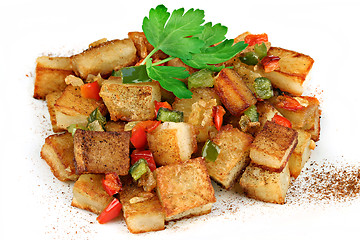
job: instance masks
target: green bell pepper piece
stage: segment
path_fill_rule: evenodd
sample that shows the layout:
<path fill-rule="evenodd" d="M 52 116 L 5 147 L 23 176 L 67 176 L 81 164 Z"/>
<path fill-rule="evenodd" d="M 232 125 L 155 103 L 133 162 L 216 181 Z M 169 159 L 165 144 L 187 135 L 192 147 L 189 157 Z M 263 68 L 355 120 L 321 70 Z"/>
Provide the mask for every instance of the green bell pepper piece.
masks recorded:
<path fill-rule="evenodd" d="M 211 161 L 214 162 L 217 158 L 220 152 L 220 147 L 216 144 L 210 140 L 207 140 L 205 144 L 202 149 L 202 157 L 204 157 L 207 161 Z"/>
<path fill-rule="evenodd" d="M 258 122 L 259 120 L 259 112 L 258 114 L 257 109 L 255 105 L 253 105 L 249 107 L 244 113 L 244 114 L 250 118 L 251 122 Z"/>
<path fill-rule="evenodd" d="M 193 88 L 204 87 L 213 87 L 215 81 L 213 77 L 213 71 L 212 71 L 208 69 L 201 69 L 201 70 L 194 73 L 188 78 L 188 87 L 189 89 Z"/>
<path fill-rule="evenodd" d="M 131 176 L 132 176 L 134 180 L 138 180 L 141 176 L 149 171 L 151 171 L 150 170 L 145 159 L 141 158 L 135 164 L 130 167 L 129 172 Z"/>
<path fill-rule="evenodd" d="M 271 82 L 268 78 L 263 77 L 259 77 L 254 80 L 254 84 L 253 84 L 255 92 L 257 98 L 264 99 L 268 99 L 274 96 Z"/>

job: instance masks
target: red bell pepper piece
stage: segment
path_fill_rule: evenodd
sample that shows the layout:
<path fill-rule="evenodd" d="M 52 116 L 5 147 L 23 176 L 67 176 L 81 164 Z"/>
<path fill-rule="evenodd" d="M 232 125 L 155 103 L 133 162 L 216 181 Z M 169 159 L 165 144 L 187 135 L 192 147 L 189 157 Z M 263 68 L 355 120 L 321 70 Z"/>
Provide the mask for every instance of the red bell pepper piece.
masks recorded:
<path fill-rule="evenodd" d="M 131 165 L 135 164 L 138 160 L 143 159 L 145 159 L 146 160 L 149 167 L 151 171 L 154 171 L 156 168 L 156 163 L 155 163 L 153 155 L 151 151 L 149 150 L 140 150 L 136 149 L 132 152 L 131 157 Z"/>
<path fill-rule="evenodd" d="M 107 223 L 108 222 L 116 217 L 120 214 L 122 207 L 122 205 L 118 199 L 114 198 L 110 204 L 103 210 L 97 218 L 97 221 L 101 224 Z"/>
<path fill-rule="evenodd" d="M 140 122 L 133 127 L 131 136 L 130 140 L 133 145 L 138 149 L 144 149 L 147 144 L 147 132 L 151 132 L 154 130 L 160 125 L 161 121 L 152 121 L 148 120 L 150 121 L 144 121 Z"/>
<path fill-rule="evenodd" d="M 223 121 L 223 117 L 226 111 L 225 110 L 222 106 L 214 106 L 213 109 L 213 119 L 216 129 L 219 131 L 222 125 Z"/>
<path fill-rule="evenodd" d="M 261 34 L 250 34 L 246 36 L 244 40 L 245 42 L 246 43 L 250 45 L 248 46 L 252 46 L 256 44 L 261 44 L 263 42 L 268 42 L 268 35 L 265 33 Z"/>
<path fill-rule="evenodd" d="M 161 107 L 164 108 L 168 108 L 166 109 L 172 110 L 172 106 L 167 102 L 162 102 L 154 101 L 155 103 L 155 114 L 156 116 L 158 112 Z"/>
<path fill-rule="evenodd" d="M 80 87 L 81 91 L 81 95 L 82 97 L 92 99 L 99 100 L 101 99 L 100 95 L 99 97 L 100 87 L 97 81 L 94 82 L 85 84 Z"/>
<path fill-rule="evenodd" d="M 118 175 L 114 173 L 107 173 L 102 181 L 102 184 L 105 191 L 111 196 L 121 191 L 122 189 L 122 184 Z"/>
<path fill-rule="evenodd" d="M 276 104 L 277 107 L 292 111 L 294 111 L 302 109 L 303 107 L 297 100 L 289 96 L 285 95 L 281 96 L 280 96 L 277 98 L 278 102 Z"/>
<path fill-rule="evenodd" d="M 272 122 L 273 121 L 278 124 L 286 127 L 291 128 L 292 126 L 291 122 L 287 119 L 286 118 L 279 115 L 280 114 L 274 114 L 276 115 L 272 118 Z"/>
<path fill-rule="evenodd" d="M 279 68 L 279 64 L 280 58 L 277 56 L 266 56 L 261 60 L 261 64 L 263 65 L 264 70 L 266 73 L 271 72 Z"/>

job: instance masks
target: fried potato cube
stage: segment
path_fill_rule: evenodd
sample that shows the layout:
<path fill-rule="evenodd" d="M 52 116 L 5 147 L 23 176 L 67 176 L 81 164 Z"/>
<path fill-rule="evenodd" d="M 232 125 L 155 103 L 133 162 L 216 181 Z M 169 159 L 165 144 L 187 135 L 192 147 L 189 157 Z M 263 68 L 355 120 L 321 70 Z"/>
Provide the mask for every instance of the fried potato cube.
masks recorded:
<path fill-rule="evenodd" d="M 172 105 L 173 109 L 179 111 L 183 112 L 184 116 L 184 121 L 187 122 L 192 111 L 192 105 L 197 102 L 201 100 L 206 101 L 204 102 L 214 99 L 216 100 L 217 106 L 221 104 L 219 96 L 216 94 L 213 88 L 209 88 L 205 87 L 206 88 L 192 88 L 191 91 L 193 93 L 192 98 L 188 99 L 182 99 L 176 98 L 173 104 Z"/>
<path fill-rule="evenodd" d="M 255 92 L 254 85 L 255 79 L 263 76 L 259 73 L 259 72 L 255 70 L 254 66 L 252 66 L 245 64 L 240 61 L 239 57 L 238 57 L 236 58 L 235 58 L 232 64 L 233 67 L 234 65 L 234 69 L 239 75 L 243 80 L 248 88 L 253 92 Z M 244 49 L 247 50 L 248 48 Z"/>
<path fill-rule="evenodd" d="M 249 166 L 245 170 L 240 179 L 239 183 L 242 191 L 249 197 L 266 202 L 281 204 L 285 204 L 286 193 L 290 184 L 290 176 L 288 164 L 285 166 L 281 172 L 274 172 L 266 170 L 262 168 L 251 162 Z"/>
<path fill-rule="evenodd" d="M 37 58 L 36 63 L 36 68 L 35 72 L 36 76 L 35 78 L 34 93 L 33 97 L 37 99 L 45 99 L 46 95 L 52 92 L 56 91 L 60 91 L 64 90 L 66 86 L 65 79 L 67 76 L 73 74 L 69 57 L 54 57 L 42 56 Z"/>
<path fill-rule="evenodd" d="M 60 134 L 56 134 L 48 136 L 45 140 L 45 143 L 42 148 L 40 153 L 42 158 L 46 161 L 55 177 L 61 181 L 73 181 L 77 180 L 79 176 L 76 174 L 76 170 L 74 164 L 74 151 L 73 138 L 70 133 L 64 133 Z"/>
<path fill-rule="evenodd" d="M 229 189 L 231 188 L 241 173 L 250 162 L 249 153 L 250 146 L 254 138 L 250 135 L 242 132 L 237 128 L 233 128 L 231 125 L 227 125 L 222 127 L 216 136 L 211 140 L 221 148 L 220 152 L 217 158 L 214 162 L 206 161 L 206 164 L 210 177 L 217 182 L 221 184 L 224 188 Z"/>
<path fill-rule="evenodd" d="M 158 197 L 155 193 L 149 192 L 145 192 L 142 187 L 137 186 L 136 182 L 133 182 L 132 179 L 126 178 L 127 179 L 122 178 L 121 181 L 123 184 L 123 189 L 120 193 L 120 201 L 121 201 L 124 218 L 128 228 L 131 233 L 141 233 L 145 232 L 163 230 L 165 227 L 165 215 L 161 204 Z"/>
<path fill-rule="evenodd" d="M 314 97 L 303 96 L 297 97 L 292 97 L 297 101 L 304 107 L 296 110 L 290 110 L 280 107 L 279 103 L 282 96 L 278 96 L 275 100 L 273 100 L 275 108 L 285 117 L 292 123 L 292 128 L 297 129 L 304 130 L 310 133 L 313 141 L 318 141 L 320 137 L 320 119 L 321 111 L 319 108 L 320 104 L 318 100 Z"/>
<path fill-rule="evenodd" d="M 268 55 L 271 55 L 280 57 L 279 66 L 278 68 L 271 72 L 266 73 L 261 68 L 260 73 L 266 77 L 269 78 L 273 85 L 283 91 L 288 92 L 292 94 L 297 96 L 301 96 L 304 90 L 304 84 L 311 69 L 313 65 L 314 61 L 311 57 L 297 52 L 281 48 L 275 47 L 271 47 L 268 52 Z"/>
<path fill-rule="evenodd" d="M 113 70 L 128 66 L 132 64 L 136 61 L 136 49 L 133 42 L 129 39 L 125 39 L 121 40 L 116 39 L 114 40 L 105 42 L 90 48 L 81 53 L 71 56 L 71 64 L 73 69 L 77 76 L 79 76 L 83 79 L 86 79 L 89 74 L 96 75 L 100 74 L 103 76 L 109 76 Z"/>
<path fill-rule="evenodd" d="M 196 135 L 197 142 L 204 142 L 208 139 L 210 138 L 211 133 L 213 133 L 217 132 L 213 122 L 213 107 L 217 106 L 218 105 L 216 101 L 216 99 L 212 99 L 208 101 L 199 100 L 199 101 L 192 104 L 192 110 L 189 117 L 187 122 L 195 127 Z"/>
<path fill-rule="evenodd" d="M 131 84 L 123 84 L 120 78 L 116 77 L 112 77 L 104 82 L 100 92 L 100 95 L 103 99 L 109 111 L 111 118 L 111 120 L 138 121 L 153 119 L 155 118 L 155 101 L 161 101 L 161 94 L 160 87 L 157 81 L 151 82 Z"/>
<path fill-rule="evenodd" d="M 169 221 L 187 217 L 206 214 L 210 212 L 212 205 L 216 200 L 213 187 L 210 180 L 203 158 L 195 158 L 197 159 L 192 159 L 186 162 L 164 166 L 156 169 L 155 172 L 157 184 L 157 193 L 164 209 L 165 213 L 165 220 Z"/>
<path fill-rule="evenodd" d="M 61 96 L 55 102 L 54 106 L 56 117 L 57 126 L 61 129 L 67 130 L 65 129 L 72 124 L 78 124 L 84 126 L 87 124 L 87 119 L 91 112 L 98 108 L 102 114 L 106 116 L 107 110 L 102 100 L 98 100 L 85 98 L 82 97 L 80 87 L 76 87 L 68 85 L 65 89 Z"/>
<path fill-rule="evenodd" d="M 102 174 L 82 174 L 79 178 L 74 184 L 73 189 L 73 197 L 72 201 L 71 206 L 79 208 L 90 211 L 96 214 L 100 214 L 114 198 L 108 194 L 104 189 L 102 185 L 102 180 L 105 176 Z"/>
<path fill-rule="evenodd" d="M 240 76 L 233 69 L 225 68 L 219 72 L 219 73 L 215 78 L 215 86 L 214 84 L 215 91 L 226 108 L 232 115 L 239 116 L 249 107 L 257 102 L 257 101 L 254 95 L 246 85 Z"/>
<path fill-rule="evenodd" d="M 56 115 L 55 110 L 55 106 L 54 106 L 57 100 L 62 94 L 62 92 L 56 91 L 55 91 L 46 95 L 46 100 L 49 114 L 53 132 L 61 132 L 64 130 L 57 126 Z"/>
<path fill-rule="evenodd" d="M 298 130 L 298 143 L 296 147 L 290 157 L 289 162 L 289 168 L 291 176 L 295 177 L 296 179 L 300 174 L 302 169 L 305 164 L 309 159 L 311 154 L 311 149 L 312 145 L 311 134 L 302 130 Z"/>
<path fill-rule="evenodd" d="M 77 170 L 79 174 L 88 173 L 109 173 L 113 172 L 119 175 L 127 175 L 129 170 L 130 162 L 129 156 L 130 136 L 130 132 L 110 132 L 90 131 L 86 131 L 79 129 L 77 129 L 74 135 L 74 154 Z"/>
<path fill-rule="evenodd" d="M 265 169 L 272 171 L 281 172 L 287 163 L 290 156 L 296 146 L 298 142 L 297 135 L 297 131 L 291 128 L 288 128 L 271 121 L 267 121 L 264 126 L 262 130 L 257 134 L 253 142 L 250 147 L 250 157 L 253 162 L 258 165 Z"/>
<path fill-rule="evenodd" d="M 181 122 L 177 123 L 173 122 L 164 122 L 158 126 L 155 130 L 147 134 L 147 137 L 149 148 L 153 154 L 156 164 L 161 165 L 166 165 L 174 163 L 182 162 L 186 161 L 191 158 L 191 154 L 195 152 L 197 147 L 196 140 L 196 135 L 193 126 L 187 123 Z"/>

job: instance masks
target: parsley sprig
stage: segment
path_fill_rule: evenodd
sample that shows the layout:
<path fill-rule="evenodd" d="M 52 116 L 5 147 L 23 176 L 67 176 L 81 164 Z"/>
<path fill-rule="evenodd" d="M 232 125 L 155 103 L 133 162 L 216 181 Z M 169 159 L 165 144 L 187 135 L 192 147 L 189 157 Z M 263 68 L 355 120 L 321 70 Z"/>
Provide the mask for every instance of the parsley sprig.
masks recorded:
<path fill-rule="evenodd" d="M 227 32 L 227 27 L 220 24 L 212 25 L 211 22 L 204 24 L 204 11 L 199 9 L 189 9 L 186 13 L 183 8 L 175 10 L 170 14 L 163 4 L 151 9 L 148 16 L 144 18 L 142 28 L 145 35 L 150 44 L 155 47 L 143 61 L 142 64 L 146 66 L 147 73 L 150 78 L 159 82 L 163 88 L 174 93 L 178 98 L 191 98 L 192 94 L 184 82 L 178 80 L 189 77 L 189 73 L 184 67 L 162 66 L 158 65 L 166 62 L 174 58 L 179 58 L 186 64 L 194 68 L 201 69 L 205 68 L 215 71 L 219 71 L 225 66 L 217 66 L 214 64 L 219 64 L 228 60 L 246 48 L 247 44 L 241 42 L 234 44 L 234 40 L 229 40 L 224 37 Z M 151 56 L 160 49 L 170 57 L 153 64 Z"/>

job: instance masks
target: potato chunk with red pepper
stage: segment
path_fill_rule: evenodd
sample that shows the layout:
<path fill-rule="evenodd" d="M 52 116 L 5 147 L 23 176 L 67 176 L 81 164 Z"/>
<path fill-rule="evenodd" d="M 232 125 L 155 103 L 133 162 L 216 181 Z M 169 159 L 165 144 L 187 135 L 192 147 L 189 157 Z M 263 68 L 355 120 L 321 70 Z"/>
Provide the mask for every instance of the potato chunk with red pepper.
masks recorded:
<path fill-rule="evenodd" d="M 112 201 L 113 197 L 108 194 L 104 189 L 101 181 L 105 178 L 103 174 L 82 174 L 79 178 L 75 183 L 73 189 L 73 197 L 71 205 L 82 209 L 90 211 L 99 215 L 105 207 Z"/>
<path fill-rule="evenodd" d="M 77 124 L 85 127 L 88 122 L 87 119 L 91 112 L 98 108 L 102 114 L 106 116 L 107 110 L 102 100 L 98 100 L 87 98 L 82 97 L 80 87 L 75 87 L 69 84 L 61 95 L 56 101 L 54 105 L 55 113 L 56 117 L 56 121 L 58 128 L 65 130 L 72 124 Z"/>
<path fill-rule="evenodd" d="M 232 115 L 239 116 L 249 107 L 257 102 L 257 101 L 254 95 L 250 90 L 242 79 L 235 71 L 231 69 L 225 68 L 219 72 L 215 79 L 215 83 L 214 87 L 215 91 L 226 108 Z"/>
<path fill-rule="evenodd" d="M 202 215 L 211 212 L 212 205 L 216 200 L 213 187 L 210 180 L 203 158 L 195 158 L 182 163 L 168 165 L 158 168 L 155 170 L 157 185 L 157 193 L 164 209 L 166 221 L 169 221 L 191 216 Z"/>

